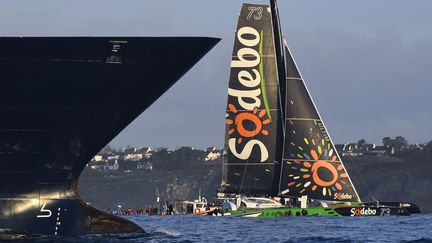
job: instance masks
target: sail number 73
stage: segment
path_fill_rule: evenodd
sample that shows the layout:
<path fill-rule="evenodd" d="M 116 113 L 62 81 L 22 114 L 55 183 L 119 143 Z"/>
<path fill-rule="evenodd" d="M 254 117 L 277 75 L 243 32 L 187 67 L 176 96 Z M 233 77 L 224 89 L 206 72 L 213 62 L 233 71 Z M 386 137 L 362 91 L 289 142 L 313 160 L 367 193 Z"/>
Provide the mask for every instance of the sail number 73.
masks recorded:
<path fill-rule="evenodd" d="M 263 8 L 261 7 L 249 7 L 248 10 L 249 10 L 249 14 L 247 16 L 247 20 L 249 20 L 253 17 L 254 20 L 261 20 L 263 16 Z"/>

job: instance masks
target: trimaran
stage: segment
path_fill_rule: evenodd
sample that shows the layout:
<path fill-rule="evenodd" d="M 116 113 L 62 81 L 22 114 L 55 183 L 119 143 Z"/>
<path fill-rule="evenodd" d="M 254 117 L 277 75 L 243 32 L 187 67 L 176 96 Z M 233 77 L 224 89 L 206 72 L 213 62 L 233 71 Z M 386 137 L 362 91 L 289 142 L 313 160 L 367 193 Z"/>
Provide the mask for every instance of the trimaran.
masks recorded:
<path fill-rule="evenodd" d="M 269 5 L 243 4 L 239 18 L 231 64 L 226 117 L 226 137 L 223 164 L 223 177 L 219 197 L 233 199 L 227 212 L 232 215 L 252 217 L 268 217 L 310 215 L 333 216 L 358 216 L 407 215 L 419 211 L 418 207 L 411 203 L 366 203 L 362 202 L 339 156 L 306 86 L 288 47 L 282 36 L 276 0 L 271 0 Z"/>

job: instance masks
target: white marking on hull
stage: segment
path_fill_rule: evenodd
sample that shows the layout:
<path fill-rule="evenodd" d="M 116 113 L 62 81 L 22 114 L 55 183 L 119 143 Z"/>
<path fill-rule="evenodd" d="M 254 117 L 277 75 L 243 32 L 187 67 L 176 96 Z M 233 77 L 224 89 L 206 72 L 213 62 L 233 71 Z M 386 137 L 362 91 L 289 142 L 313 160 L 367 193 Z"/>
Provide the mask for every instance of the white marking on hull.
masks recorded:
<path fill-rule="evenodd" d="M 242 216 L 243 217 L 249 217 L 254 218 L 258 217 L 263 213 L 253 213 L 255 214 L 250 214 Z"/>
<path fill-rule="evenodd" d="M 45 209 L 46 203 L 47 202 L 45 202 L 40 210 L 41 213 L 43 213 L 45 214 L 37 215 L 37 218 L 48 218 L 52 216 L 52 211 L 48 209 Z"/>

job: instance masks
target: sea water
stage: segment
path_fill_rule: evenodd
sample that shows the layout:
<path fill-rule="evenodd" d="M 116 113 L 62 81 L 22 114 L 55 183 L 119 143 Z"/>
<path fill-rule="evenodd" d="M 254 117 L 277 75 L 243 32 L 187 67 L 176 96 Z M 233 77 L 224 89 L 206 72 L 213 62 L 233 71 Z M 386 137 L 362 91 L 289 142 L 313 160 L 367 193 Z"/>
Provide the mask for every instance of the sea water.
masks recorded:
<path fill-rule="evenodd" d="M 126 218 L 132 220 L 146 230 L 146 234 L 97 235 L 85 236 L 70 238 L 41 238 L 24 240 L 29 241 L 49 242 L 53 241 L 66 242 L 193 242 L 322 242 L 432 242 L 432 214 L 425 215 L 377 217 L 312 217 L 258 218 L 223 217 L 201 216 L 131 216 Z"/>

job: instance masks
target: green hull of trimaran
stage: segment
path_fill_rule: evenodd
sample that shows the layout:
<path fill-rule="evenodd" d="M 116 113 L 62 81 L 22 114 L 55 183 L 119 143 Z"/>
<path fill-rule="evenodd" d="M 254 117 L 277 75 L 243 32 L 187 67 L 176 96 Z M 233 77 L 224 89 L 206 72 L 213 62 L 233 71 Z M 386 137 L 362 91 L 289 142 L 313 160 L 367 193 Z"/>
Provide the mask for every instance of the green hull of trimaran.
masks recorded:
<path fill-rule="evenodd" d="M 254 209 L 247 209 L 231 210 L 226 212 L 233 216 L 244 217 L 258 217 L 263 218 L 286 217 L 311 216 L 388 216 L 392 215 L 405 216 L 410 215 L 408 209 L 400 207 L 378 206 L 366 206 L 359 203 L 350 206 L 346 206 L 330 208 L 319 207 L 299 208 L 290 208 L 286 207 L 278 208 Z"/>
<path fill-rule="evenodd" d="M 306 209 L 298 208 L 269 208 L 267 209 L 250 209 L 230 210 L 229 212 L 232 216 L 255 217 L 268 218 L 279 217 L 302 216 L 344 216 L 339 214 L 332 208 L 304 208 Z"/>

